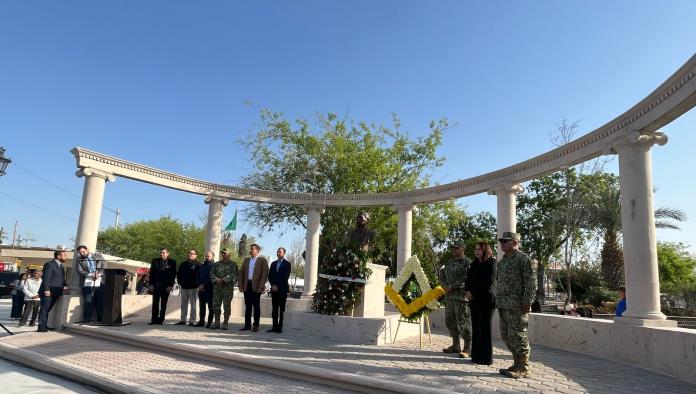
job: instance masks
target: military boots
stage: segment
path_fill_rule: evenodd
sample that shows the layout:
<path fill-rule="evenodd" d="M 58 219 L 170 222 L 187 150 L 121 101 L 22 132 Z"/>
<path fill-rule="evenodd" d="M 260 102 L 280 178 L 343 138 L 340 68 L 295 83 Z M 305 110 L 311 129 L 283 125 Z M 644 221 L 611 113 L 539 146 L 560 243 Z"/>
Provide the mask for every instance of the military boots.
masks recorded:
<path fill-rule="evenodd" d="M 220 326 L 221 330 L 226 330 L 228 329 L 228 325 L 229 315 L 224 315 L 224 320 L 221 327 Z"/>
<path fill-rule="evenodd" d="M 459 352 L 459 357 L 462 358 L 469 358 L 471 354 L 471 347 L 472 341 L 470 340 L 465 339 L 463 348 L 461 352 Z"/>
<path fill-rule="evenodd" d="M 214 322 L 212 326 L 209 328 L 214 329 L 219 329 L 220 327 L 220 314 L 215 314 L 214 318 Z"/>
<path fill-rule="evenodd" d="M 515 363 L 511 369 L 501 369 L 500 372 L 501 374 L 517 379 L 525 377 L 529 377 L 531 374 L 531 368 L 529 362 L 529 355 L 522 355 L 520 356 L 515 356 Z"/>
<path fill-rule="evenodd" d="M 507 368 L 499 369 L 499 373 L 506 376 L 510 376 L 509 373 L 519 368 L 519 356 L 513 354 L 513 356 L 514 364 Z"/>

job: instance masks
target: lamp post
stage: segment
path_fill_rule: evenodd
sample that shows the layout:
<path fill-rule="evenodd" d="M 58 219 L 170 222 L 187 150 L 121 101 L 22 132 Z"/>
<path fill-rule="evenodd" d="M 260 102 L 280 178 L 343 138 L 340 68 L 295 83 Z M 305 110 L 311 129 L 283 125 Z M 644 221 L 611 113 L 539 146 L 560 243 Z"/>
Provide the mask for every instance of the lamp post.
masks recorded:
<path fill-rule="evenodd" d="M 5 151 L 4 147 L 0 147 L 0 176 L 1 176 L 5 175 L 6 171 L 5 171 L 7 167 L 12 161 L 4 155 Z"/>

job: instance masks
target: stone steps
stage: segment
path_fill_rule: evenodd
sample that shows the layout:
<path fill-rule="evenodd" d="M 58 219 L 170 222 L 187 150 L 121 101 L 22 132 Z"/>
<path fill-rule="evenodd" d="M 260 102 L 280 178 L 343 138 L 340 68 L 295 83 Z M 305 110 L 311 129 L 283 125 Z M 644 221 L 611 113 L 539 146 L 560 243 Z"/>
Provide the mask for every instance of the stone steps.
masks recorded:
<path fill-rule="evenodd" d="M 91 326 L 73 325 L 67 325 L 65 331 L 76 335 L 93 337 L 103 340 L 125 344 L 152 351 L 157 351 L 186 357 L 265 373 L 307 382 L 330 386 L 351 391 L 371 393 L 401 393 L 405 394 L 440 393 L 448 393 L 448 391 L 422 386 L 417 386 L 365 376 L 272 359 L 258 357 L 237 353 L 219 351 L 209 348 L 205 349 L 146 336 Z"/>

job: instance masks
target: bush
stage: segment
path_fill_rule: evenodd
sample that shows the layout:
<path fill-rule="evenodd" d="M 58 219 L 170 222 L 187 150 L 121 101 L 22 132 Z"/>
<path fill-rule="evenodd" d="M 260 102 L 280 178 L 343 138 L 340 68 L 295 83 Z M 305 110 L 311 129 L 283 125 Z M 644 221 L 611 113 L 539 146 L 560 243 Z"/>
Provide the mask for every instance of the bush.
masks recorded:
<path fill-rule="evenodd" d="M 618 299 L 618 293 L 607 288 L 603 286 L 593 286 L 588 289 L 583 298 L 585 302 L 592 305 L 596 307 L 602 306 L 603 303 L 607 301 L 614 301 Z"/>

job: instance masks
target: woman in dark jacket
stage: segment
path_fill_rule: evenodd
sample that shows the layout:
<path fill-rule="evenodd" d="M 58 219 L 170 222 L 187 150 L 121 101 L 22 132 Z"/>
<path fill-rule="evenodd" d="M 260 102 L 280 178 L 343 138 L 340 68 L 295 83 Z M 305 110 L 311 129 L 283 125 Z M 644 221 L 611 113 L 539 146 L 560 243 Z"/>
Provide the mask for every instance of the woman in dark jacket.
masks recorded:
<path fill-rule="evenodd" d="M 493 312 L 495 308 L 495 299 L 494 292 L 496 272 L 496 262 L 492 254 L 492 250 L 489 244 L 485 242 L 478 242 L 475 249 L 475 259 L 470 266 L 465 284 L 466 297 L 469 301 L 472 327 L 472 344 L 471 361 L 478 364 L 491 365 L 493 360 L 492 356 L 491 323 Z"/>
<path fill-rule="evenodd" d="M 18 278 L 15 282 L 12 299 L 11 318 L 20 319 L 23 313 L 24 299 L 25 295 L 23 290 L 27 279 L 27 272 L 20 274 Z"/>

